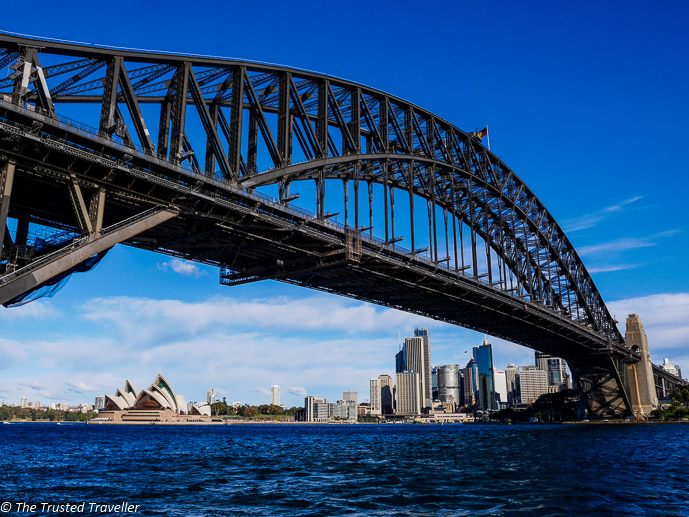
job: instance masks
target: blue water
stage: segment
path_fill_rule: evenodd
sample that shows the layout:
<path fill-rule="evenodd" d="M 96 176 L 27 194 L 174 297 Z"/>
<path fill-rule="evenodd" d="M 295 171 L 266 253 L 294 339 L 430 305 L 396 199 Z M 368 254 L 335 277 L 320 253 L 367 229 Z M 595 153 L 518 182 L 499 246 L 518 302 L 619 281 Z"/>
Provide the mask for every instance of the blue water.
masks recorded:
<path fill-rule="evenodd" d="M 136 515 L 203 516 L 238 515 L 622 515 L 689 515 L 689 425 L 574 425 L 470 426 L 466 425 L 246 426 L 193 427 L 26 424 L 0 425 L 0 501 L 62 504 L 88 502 L 115 504 L 124 501 L 141 505 Z"/>

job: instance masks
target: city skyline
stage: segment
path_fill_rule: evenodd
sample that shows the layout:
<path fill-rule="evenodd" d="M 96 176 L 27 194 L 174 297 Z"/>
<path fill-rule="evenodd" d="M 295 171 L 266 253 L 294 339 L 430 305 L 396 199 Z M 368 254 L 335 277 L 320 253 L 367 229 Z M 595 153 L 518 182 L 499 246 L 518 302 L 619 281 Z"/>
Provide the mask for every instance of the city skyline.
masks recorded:
<path fill-rule="evenodd" d="M 491 16 L 491 33 L 470 26 L 463 38 L 481 48 L 460 67 L 451 66 L 458 43 L 440 30 L 433 54 L 411 47 L 408 55 L 381 60 L 370 48 L 388 48 L 371 24 L 355 28 L 367 38 L 353 38 L 350 56 L 314 49 L 310 35 L 282 39 L 284 46 L 259 38 L 243 25 L 221 38 L 209 32 L 184 41 L 146 23 L 146 16 L 160 15 L 162 28 L 175 20 L 149 6 L 140 7 L 145 16 L 133 20 L 115 11 L 111 28 L 98 25 L 96 15 L 66 7 L 49 19 L 26 19 L 19 6 L 7 5 L 3 14 L 14 23 L 3 29 L 42 36 L 151 49 L 232 56 L 308 68 L 364 83 L 414 102 L 466 130 L 490 126 L 492 149 L 528 184 L 558 220 L 584 260 L 612 314 L 621 322 L 630 312 L 642 316 L 656 365 L 666 357 L 689 372 L 689 279 L 680 273 L 688 267 L 687 218 L 667 190 L 646 180 L 666 170 L 676 177 L 673 192 L 684 192 L 688 182 L 682 153 L 686 137 L 688 75 L 686 63 L 687 43 L 680 20 L 687 7 L 679 4 L 619 12 L 615 5 L 599 6 L 592 20 L 584 10 L 545 8 L 534 14 L 476 6 L 448 7 L 445 20 L 429 20 L 448 30 L 452 19 Z M 159 371 L 199 401 L 211 385 L 230 400 L 263 401 L 271 385 L 280 384 L 286 404 L 297 405 L 308 391 L 335 401 L 343 388 L 366 394 L 369 380 L 383 373 L 395 374 L 389 358 L 399 335 L 421 325 L 433 331 L 433 363 L 466 365 L 464 353 L 481 341 L 482 335 L 415 316 L 272 282 L 229 288 L 219 286 L 214 268 L 117 246 L 92 273 L 74 276 L 55 298 L 12 309 L 0 309 L 1 400 L 89 401 L 129 377 L 143 384 Z M 490 337 L 496 365 L 528 365 L 532 351 Z M 288 7 L 274 5 L 265 22 L 279 36 Z M 408 63 L 422 63 L 435 81 L 410 80 Z M 318 8 L 304 14 L 313 27 L 323 26 Z M 652 136 L 663 152 L 653 152 L 639 143 Z M 235 6 L 241 16 L 251 15 L 249 7 Z M 371 6 L 373 21 L 381 14 L 379 6 Z M 121 24 L 131 28 L 123 41 Z M 575 27 L 588 27 L 585 38 Z M 201 16 L 189 22 L 203 24 Z"/>

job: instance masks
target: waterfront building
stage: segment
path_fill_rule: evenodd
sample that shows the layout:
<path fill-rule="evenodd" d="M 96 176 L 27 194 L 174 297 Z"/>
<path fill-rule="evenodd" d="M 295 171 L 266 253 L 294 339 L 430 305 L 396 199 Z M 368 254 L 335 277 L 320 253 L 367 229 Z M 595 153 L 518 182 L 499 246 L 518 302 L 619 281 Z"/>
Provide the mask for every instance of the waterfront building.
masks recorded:
<path fill-rule="evenodd" d="M 679 365 L 675 365 L 671 364 L 669 358 L 664 358 L 664 362 L 661 366 L 664 370 L 671 374 L 681 378 L 681 369 Z"/>
<path fill-rule="evenodd" d="M 358 393 L 356 392 L 350 391 L 347 391 L 343 392 L 343 402 L 347 402 L 351 401 L 355 403 L 353 404 L 358 407 Z"/>
<path fill-rule="evenodd" d="M 508 395 L 506 377 L 506 373 L 504 370 L 494 369 L 494 375 L 495 405 L 496 409 L 501 409 L 503 405 L 507 408 L 508 402 Z"/>
<path fill-rule="evenodd" d="M 419 372 L 411 371 L 401 372 L 396 373 L 396 410 L 398 415 L 409 415 L 414 416 L 420 414 L 422 409 L 422 392 Z"/>
<path fill-rule="evenodd" d="M 509 406 L 516 404 L 518 400 L 518 384 L 519 370 L 513 365 L 515 364 L 510 363 L 505 370 L 506 381 L 507 395 L 507 402 Z"/>
<path fill-rule="evenodd" d="M 473 406 L 478 403 L 478 392 L 479 388 L 478 381 L 478 370 L 476 362 L 474 359 L 470 359 L 466 367 L 463 371 L 463 389 L 464 395 L 463 404 L 468 408 Z"/>
<path fill-rule="evenodd" d="M 393 379 L 388 375 L 383 374 L 378 377 L 380 384 L 380 398 L 381 414 L 386 415 L 393 415 Z"/>
<path fill-rule="evenodd" d="M 307 396 L 305 399 L 305 414 L 306 422 L 326 422 L 328 419 L 329 408 L 327 406 L 327 402 L 325 398 L 319 398 L 312 396 Z"/>
<path fill-rule="evenodd" d="M 519 368 L 519 402 L 523 404 L 530 404 L 536 401 L 542 395 L 548 392 L 548 376 L 547 371 L 539 369 L 537 366 L 523 366 Z"/>
<path fill-rule="evenodd" d="M 271 385 L 270 398 L 270 404 L 273 405 L 280 406 L 280 387 L 277 385 L 273 385 L 272 387 Z"/>
<path fill-rule="evenodd" d="M 315 423 L 325 423 L 346 420 L 352 423 L 356 422 L 358 417 L 358 409 L 355 402 L 351 400 L 348 401 L 340 400 L 335 403 L 330 403 L 324 398 L 319 398 L 312 396 L 305 397 L 304 413 L 305 421 Z"/>
<path fill-rule="evenodd" d="M 116 390 L 115 395 L 105 395 L 105 406 L 98 414 L 98 420 L 127 423 L 148 423 L 152 422 L 181 423 L 199 422 L 210 423 L 211 405 L 193 406 L 190 412 L 184 396 L 176 394 L 171 386 L 163 376 L 159 374 L 149 388 L 139 391 L 129 380 L 125 381 L 124 390 Z"/>
<path fill-rule="evenodd" d="M 95 402 L 94 406 L 96 410 L 104 409 L 105 405 L 105 395 L 103 396 L 99 396 L 95 397 Z"/>
<path fill-rule="evenodd" d="M 442 365 L 437 368 L 438 396 L 438 400 L 442 403 L 453 403 L 458 405 L 462 403 L 460 399 L 459 378 L 459 365 L 455 364 L 451 364 L 449 365 Z"/>
<path fill-rule="evenodd" d="M 495 404 L 495 392 L 493 374 L 494 366 L 493 368 L 492 346 L 484 339 L 483 344 L 473 348 L 473 357 L 476 362 L 478 373 L 478 403 L 481 408 L 485 410 L 491 410 L 496 409 Z"/>
<path fill-rule="evenodd" d="M 374 378 L 370 380 L 370 415 L 382 415 L 382 395 L 381 382 L 380 378 Z"/>

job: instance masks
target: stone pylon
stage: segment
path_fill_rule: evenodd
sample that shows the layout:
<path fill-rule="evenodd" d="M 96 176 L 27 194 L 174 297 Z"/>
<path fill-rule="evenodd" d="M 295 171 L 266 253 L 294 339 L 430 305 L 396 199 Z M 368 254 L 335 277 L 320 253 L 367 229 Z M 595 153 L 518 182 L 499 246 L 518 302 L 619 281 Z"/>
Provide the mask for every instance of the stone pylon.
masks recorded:
<path fill-rule="evenodd" d="M 627 380 L 632 408 L 639 419 L 648 417 L 653 409 L 657 407 L 658 402 L 653 374 L 653 370 L 647 336 L 642 322 L 639 316 L 631 313 L 626 320 L 626 330 L 625 337 L 626 345 L 630 348 L 638 350 L 641 356 L 641 361 L 627 365 Z"/>

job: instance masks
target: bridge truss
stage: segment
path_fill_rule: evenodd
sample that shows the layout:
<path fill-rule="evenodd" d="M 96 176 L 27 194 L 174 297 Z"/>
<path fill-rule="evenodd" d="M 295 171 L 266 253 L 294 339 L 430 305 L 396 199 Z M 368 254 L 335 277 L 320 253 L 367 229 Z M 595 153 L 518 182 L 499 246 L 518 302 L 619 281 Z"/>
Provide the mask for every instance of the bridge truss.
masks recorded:
<path fill-rule="evenodd" d="M 567 359 L 582 389 L 582 400 L 589 414 L 630 414 L 624 365 L 640 358 L 629 349 L 578 254 L 552 216 L 522 180 L 482 144 L 479 138 L 411 103 L 372 88 L 325 75 L 272 65 L 205 57 L 120 50 L 0 35 L 0 89 L 0 166 L 2 258 L 0 272 L 0 303 L 10 304 L 119 242 L 221 267 L 221 282 L 228 285 L 273 279 L 405 310 L 481 331 Z M 52 241 L 31 236 L 34 228 L 52 231 Z M 312 184 L 308 200 L 293 192 L 306 182 Z M 13 233 L 7 225 L 8 217 L 17 221 Z"/>

